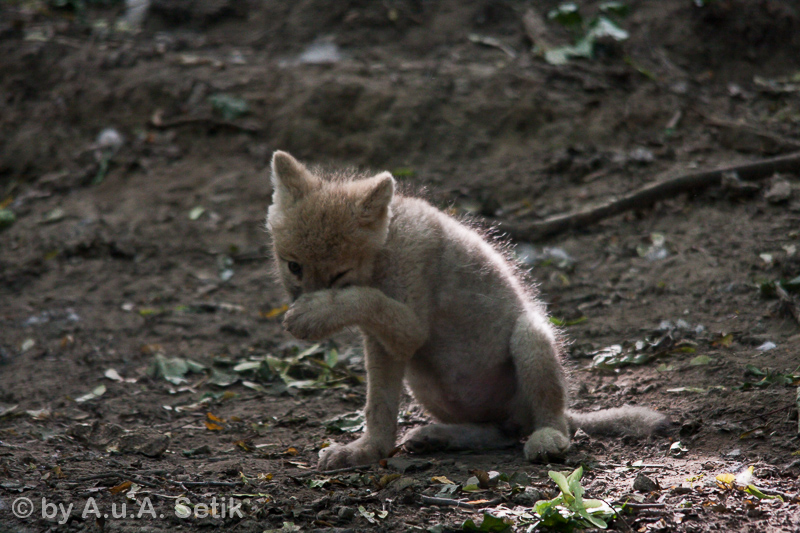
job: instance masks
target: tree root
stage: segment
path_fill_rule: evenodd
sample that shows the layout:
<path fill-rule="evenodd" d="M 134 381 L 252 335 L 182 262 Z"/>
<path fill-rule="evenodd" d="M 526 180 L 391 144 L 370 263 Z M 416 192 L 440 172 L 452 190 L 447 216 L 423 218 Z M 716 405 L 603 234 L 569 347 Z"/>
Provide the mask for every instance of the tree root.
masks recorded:
<path fill-rule="evenodd" d="M 673 197 L 683 192 L 694 191 L 720 184 L 724 174 L 735 173 L 743 181 L 759 181 L 770 177 L 775 173 L 800 171 L 800 151 L 786 155 L 712 170 L 689 173 L 664 181 L 649 184 L 637 190 L 595 206 L 570 213 L 557 215 L 539 221 L 519 222 L 502 222 L 497 228 L 515 240 L 534 241 L 562 233 L 572 229 L 583 228 L 606 218 L 634 209 L 648 207 L 661 200 Z"/>

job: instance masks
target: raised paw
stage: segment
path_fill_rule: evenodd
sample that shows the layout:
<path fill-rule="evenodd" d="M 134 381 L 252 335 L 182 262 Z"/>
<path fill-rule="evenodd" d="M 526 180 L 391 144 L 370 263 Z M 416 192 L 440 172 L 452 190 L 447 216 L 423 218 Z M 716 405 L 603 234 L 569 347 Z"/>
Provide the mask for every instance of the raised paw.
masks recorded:
<path fill-rule="evenodd" d="M 427 453 L 447 449 L 449 445 L 449 434 L 436 424 L 429 425 L 416 428 L 407 433 L 402 444 L 403 449 L 408 452 L 415 453 Z"/>
<path fill-rule="evenodd" d="M 562 432 L 554 428 L 545 427 L 533 432 L 525 443 L 524 452 L 526 459 L 532 462 L 546 462 L 554 458 L 562 456 L 568 449 L 570 445 L 569 438 Z"/>
<path fill-rule="evenodd" d="M 346 445 L 339 445 L 335 444 L 323 449 L 319 452 L 318 470 L 325 471 L 364 465 L 372 464 L 377 462 L 388 454 L 383 452 L 378 448 L 367 443 L 360 439 Z"/>
<path fill-rule="evenodd" d="M 333 298 L 329 291 L 320 291 L 301 295 L 290 307 L 284 316 L 283 325 L 295 337 L 305 340 L 321 340 L 334 334 L 338 329 L 330 323 L 336 313 L 332 306 Z"/>

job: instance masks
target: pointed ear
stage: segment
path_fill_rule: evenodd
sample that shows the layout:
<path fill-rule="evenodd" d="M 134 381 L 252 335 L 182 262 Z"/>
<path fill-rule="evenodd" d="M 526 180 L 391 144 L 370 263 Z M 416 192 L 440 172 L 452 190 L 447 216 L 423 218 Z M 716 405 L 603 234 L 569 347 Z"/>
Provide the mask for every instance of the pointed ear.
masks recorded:
<path fill-rule="evenodd" d="M 362 182 L 364 189 L 364 193 L 358 204 L 359 214 L 359 223 L 363 226 L 370 225 L 381 220 L 386 217 L 389 211 L 389 207 L 394 195 L 395 180 L 389 172 L 383 172 Z"/>
<path fill-rule="evenodd" d="M 319 183 L 318 179 L 311 174 L 304 166 L 288 153 L 281 151 L 277 151 L 273 153 L 272 164 L 272 181 L 274 193 L 273 203 L 279 204 L 293 204 L 311 192 Z"/>

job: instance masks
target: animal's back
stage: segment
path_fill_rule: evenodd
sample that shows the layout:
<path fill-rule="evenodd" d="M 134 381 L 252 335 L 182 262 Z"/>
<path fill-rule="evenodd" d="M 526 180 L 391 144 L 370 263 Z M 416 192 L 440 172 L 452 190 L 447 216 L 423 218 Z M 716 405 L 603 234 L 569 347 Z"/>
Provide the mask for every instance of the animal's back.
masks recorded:
<path fill-rule="evenodd" d="M 429 338 L 410 362 L 406 375 L 409 384 L 420 402 L 441 420 L 456 422 L 479 422 L 506 418 L 509 414 L 510 400 L 516 392 L 516 376 L 509 348 L 509 342 L 516 320 L 530 302 L 528 293 L 505 258 L 476 231 L 460 223 L 420 199 L 398 198 L 393 206 L 393 216 L 387 248 L 392 249 L 392 256 L 401 262 L 413 261 L 425 266 L 416 273 L 425 277 L 424 284 L 430 295 L 425 299 L 429 308 L 419 313 L 428 316 Z"/>

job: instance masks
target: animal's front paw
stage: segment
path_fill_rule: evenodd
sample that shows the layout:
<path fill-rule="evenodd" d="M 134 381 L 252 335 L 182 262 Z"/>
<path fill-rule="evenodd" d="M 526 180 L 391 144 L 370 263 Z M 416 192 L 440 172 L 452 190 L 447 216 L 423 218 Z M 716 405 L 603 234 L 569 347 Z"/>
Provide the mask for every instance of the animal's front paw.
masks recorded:
<path fill-rule="evenodd" d="M 372 464 L 377 462 L 388 454 L 384 452 L 376 446 L 370 444 L 362 439 L 359 439 L 347 445 L 337 445 L 335 444 L 323 449 L 319 452 L 320 459 L 318 465 L 318 470 L 323 471 L 334 470 L 342 468 Z"/>
<path fill-rule="evenodd" d="M 285 314 L 283 322 L 285 328 L 295 337 L 305 340 L 321 340 L 332 335 L 338 328 L 333 327 L 330 322 L 334 314 L 332 294 L 328 291 L 319 291 L 319 292 L 304 294 L 294 302 Z"/>
<path fill-rule="evenodd" d="M 524 448 L 524 452 L 526 459 L 532 462 L 546 462 L 554 458 L 562 456 L 568 449 L 570 445 L 569 438 L 562 432 L 554 428 L 545 427 L 533 432 L 525 444 Z"/>
<path fill-rule="evenodd" d="M 450 436 L 448 432 L 444 431 L 440 425 L 436 424 L 429 425 L 416 428 L 407 433 L 402 446 L 404 450 L 413 453 L 427 453 L 447 449 L 450 442 Z"/>

